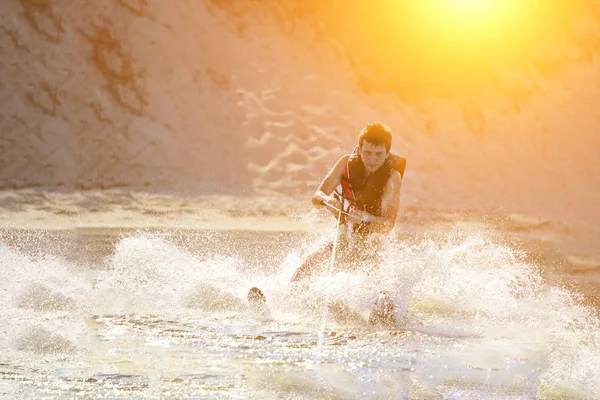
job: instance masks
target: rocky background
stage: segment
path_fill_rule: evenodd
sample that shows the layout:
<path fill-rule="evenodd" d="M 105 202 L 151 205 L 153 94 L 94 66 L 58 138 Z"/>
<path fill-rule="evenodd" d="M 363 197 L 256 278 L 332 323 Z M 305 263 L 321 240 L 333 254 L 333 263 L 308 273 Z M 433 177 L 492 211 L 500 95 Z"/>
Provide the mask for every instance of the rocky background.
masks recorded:
<path fill-rule="evenodd" d="M 403 205 L 530 213 L 595 229 L 600 216 L 600 1 L 533 2 L 541 22 L 531 33 L 519 27 L 520 42 L 509 36 L 470 48 L 455 47 L 469 55 L 462 64 L 451 65 L 444 43 L 434 42 L 408 8 L 391 17 L 384 6 L 367 8 L 363 2 L 272 1 L 110 0 L 99 2 L 76 0 L 2 0 L 0 23 L 0 189 L 76 190 L 121 188 L 193 195 L 202 194 L 308 196 L 338 156 L 350 150 L 361 127 L 373 120 L 385 122 L 395 133 L 394 149 L 409 158 L 403 191 Z"/>

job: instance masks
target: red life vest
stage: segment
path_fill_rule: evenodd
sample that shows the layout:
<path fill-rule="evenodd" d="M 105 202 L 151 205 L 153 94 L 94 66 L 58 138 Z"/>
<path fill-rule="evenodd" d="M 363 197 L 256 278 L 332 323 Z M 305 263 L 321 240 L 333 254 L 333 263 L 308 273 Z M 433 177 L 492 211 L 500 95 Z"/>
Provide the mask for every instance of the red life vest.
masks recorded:
<path fill-rule="evenodd" d="M 406 159 L 392 152 L 388 153 L 385 162 L 379 169 L 372 173 L 367 175 L 357 147 L 349 157 L 343 174 L 341 183 L 336 190 L 338 196 L 342 202 L 343 206 L 346 211 L 352 206 L 368 212 L 373 215 L 378 216 L 382 216 L 381 201 L 386 184 L 391 175 L 392 171 L 397 170 L 403 178 L 406 165 Z M 362 230 L 365 228 L 364 224 L 355 224 L 353 230 Z"/>

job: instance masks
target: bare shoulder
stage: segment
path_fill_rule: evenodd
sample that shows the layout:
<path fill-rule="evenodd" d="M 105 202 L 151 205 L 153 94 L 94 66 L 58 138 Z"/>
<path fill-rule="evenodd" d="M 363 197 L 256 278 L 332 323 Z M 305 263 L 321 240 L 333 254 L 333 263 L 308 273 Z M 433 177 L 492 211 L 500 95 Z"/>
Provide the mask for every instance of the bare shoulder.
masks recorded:
<path fill-rule="evenodd" d="M 395 185 L 393 186 L 401 185 L 402 181 L 402 178 L 400 172 L 396 170 L 393 170 L 388 180 L 388 184 Z"/>
<path fill-rule="evenodd" d="M 348 160 L 350 156 L 349 154 L 344 154 L 337 162 L 337 164 L 342 164 L 347 163 Z"/>
<path fill-rule="evenodd" d="M 338 171 L 341 173 L 345 167 L 347 163 L 350 156 L 347 154 L 345 154 L 338 160 L 333 168 L 334 171 Z"/>

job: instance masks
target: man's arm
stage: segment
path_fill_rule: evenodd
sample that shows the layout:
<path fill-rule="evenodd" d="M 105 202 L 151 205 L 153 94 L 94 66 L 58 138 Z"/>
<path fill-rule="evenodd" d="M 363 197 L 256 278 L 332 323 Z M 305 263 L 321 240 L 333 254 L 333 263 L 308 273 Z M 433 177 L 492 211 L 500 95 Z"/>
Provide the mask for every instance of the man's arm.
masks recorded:
<path fill-rule="evenodd" d="M 317 190 L 312 197 L 312 204 L 317 207 L 322 207 L 324 202 L 326 203 L 335 209 L 340 209 L 341 205 L 339 201 L 331 196 L 331 194 L 340 183 L 349 157 L 348 155 L 344 155 L 336 163 L 323 180 Z M 337 217 L 337 213 L 331 209 L 330 211 Z"/>
<path fill-rule="evenodd" d="M 400 204 L 400 192 L 402 181 L 400 173 L 394 170 L 387 182 L 383 193 L 381 202 L 382 212 L 382 216 L 376 216 L 361 210 L 351 210 L 351 213 L 356 216 L 367 220 L 371 226 L 373 231 L 383 233 L 389 233 L 394 227 Z"/>

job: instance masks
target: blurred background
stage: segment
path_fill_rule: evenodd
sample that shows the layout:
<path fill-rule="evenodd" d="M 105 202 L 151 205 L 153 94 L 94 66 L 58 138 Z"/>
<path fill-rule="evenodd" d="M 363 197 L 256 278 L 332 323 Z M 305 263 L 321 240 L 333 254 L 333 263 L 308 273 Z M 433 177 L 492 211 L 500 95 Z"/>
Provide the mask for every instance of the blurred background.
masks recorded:
<path fill-rule="evenodd" d="M 254 196 L 307 199 L 329 167 L 344 153 L 351 150 L 363 125 L 378 119 L 395 132 L 394 150 L 408 158 L 402 203 L 404 211 L 413 207 L 522 214 L 553 225 L 555 232 L 568 224 L 568 234 L 579 233 L 572 241 L 588 252 L 596 248 L 600 213 L 600 2 L 596 0 L 532 0 L 308 1 L 224 0 L 188 1 L 116 0 L 92 3 L 81 0 L 2 0 L 0 51 L 0 187 L 15 198 L 25 190 L 64 192 L 119 189 L 187 196 L 209 195 Z"/>

